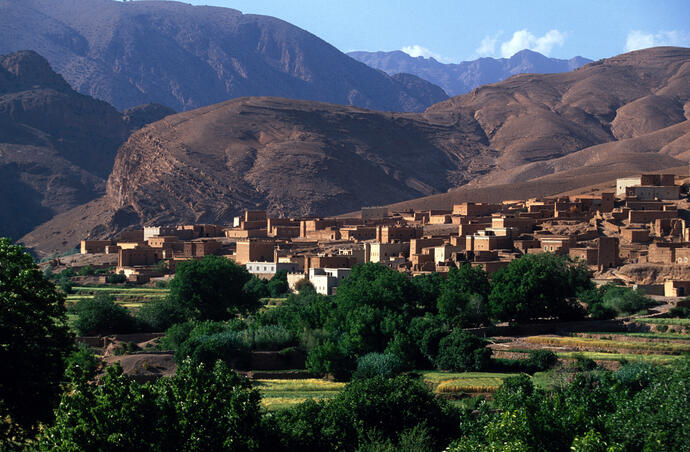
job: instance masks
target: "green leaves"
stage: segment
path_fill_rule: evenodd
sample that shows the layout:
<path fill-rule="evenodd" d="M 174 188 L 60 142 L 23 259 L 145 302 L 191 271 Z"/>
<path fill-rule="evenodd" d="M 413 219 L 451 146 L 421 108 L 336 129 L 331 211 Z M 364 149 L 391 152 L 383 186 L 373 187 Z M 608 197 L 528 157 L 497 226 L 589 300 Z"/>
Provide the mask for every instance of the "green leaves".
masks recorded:
<path fill-rule="evenodd" d="M 0 418 L 6 418 L 10 421 L 0 423 L 0 441 L 16 435 L 30 434 L 36 423 L 48 421 L 52 418 L 52 410 L 58 400 L 65 367 L 65 358 L 73 350 L 72 337 L 68 329 L 63 295 L 58 292 L 53 284 L 46 279 L 22 246 L 12 245 L 8 239 L 0 238 L 0 361 L 3 367 L 0 377 Z"/>
<path fill-rule="evenodd" d="M 175 277 L 170 283 L 170 299 L 190 313 L 193 318 L 200 320 L 226 320 L 237 314 L 251 312 L 257 309 L 260 305 L 256 295 L 248 293 L 245 289 L 245 284 L 252 278 L 246 269 L 223 257 L 210 255 L 200 260 L 193 260 L 180 263 L 177 267 Z"/>

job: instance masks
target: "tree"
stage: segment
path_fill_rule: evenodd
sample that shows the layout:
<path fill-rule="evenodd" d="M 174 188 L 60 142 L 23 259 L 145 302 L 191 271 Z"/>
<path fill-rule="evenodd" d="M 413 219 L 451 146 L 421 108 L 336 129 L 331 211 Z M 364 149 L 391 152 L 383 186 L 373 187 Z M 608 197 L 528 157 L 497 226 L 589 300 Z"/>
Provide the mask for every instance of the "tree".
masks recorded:
<path fill-rule="evenodd" d="M 78 315 L 74 325 L 80 335 L 84 336 L 101 334 L 132 333 L 139 330 L 139 322 L 129 312 L 126 308 L 115 303 L 114 299 L 111 295 L 103 294 L 97 294 L 94 299 L 86 299 L 78 301 L 70 310 Z"/>
<path fill-rule="evenodd" d="M 250 280 L 251 276 L 246 269 L 223 257 L 211 255 L 199 260 L 192 260 L 180 263 L 177 267 L 175 277 L 170 283 L 170 299 L 188 311 L 195 319 L 225 320 L 237 314 L 251 312 L 260 306 L 257 297 L 248 293 L 244 288 L 245 284 Z"/>
<path fill-rule="evenodd" d="M 271 297 L 275 298 L 285 295 L 289 290 L 289 286 L 287 280 L 287 270 L 282 270 L 275 273 L 275 274 L 267 284 L 267 288 L 269 292 Z"/>
<path fill-rule="evenodd" d="M 0 376 L 0 423 L 0 441 L 30 433 L 31 429 L 39 422 L 47 422 L 52 419 L 52 411 L 59 397 L 60 386 L 65 370 L 65 359 L 73 349 L 73 339 L 68 328 L 63 295 L 56 291 L 54 284 L 48 281 L 22 246 L 12 245 L 9 239 L 0 238 L 0 361 L 2 368 Z"/>
<path fill-rule="evenodd" d="M 591 289 L 592 285 L 588 271 L 583 263 L 575 263 L 561 256 L 549 253 L 527 254 L 513 261 L 505 268 L 496 273 L 493 277 L 489 302 L 492 314 L 496 319 L 520 322 L 540 318 L 557 318 L 563 320 L 578 319 L 584 317 L 584 310 L 577 301 L 578 293 Z"/>
<path fill-rule="evenodd" d="M 489 316 L 489 309 L 487 301 L 491 287 L 486 272 L 482 269 L 463 262 L 459 268 L 452 268 L 449 272 L 447 278 L 442 284 L 437 302 L 439 317 L 450 325 L 466 327 L 490 323 Z"/>
<path fill-rule="evenodd" d="M 492 352 L 490 348 L 486 347 L 487 341 L 460 329 L 455 329 L 447 336 L 440 340 L 438 354 L 435 361 L 439 369 L 457 371 L 478 371 L 486 369 L 488 366 Z"/>
<path fill-rule="evenodd" d="M 222 361 L 210 366 L 184 362 L 173 377 L 162 378 L 152 384 L 141 385 L 129 379 L 118 365 L 109 367 L 99 385 L 77 384 L 69 394 L 64 395 L 58 409 L 55 424 L 46 429 L 40 440 L 43 450 L 155 451 L 181 450 L 236 451 L 250 451 L 259 449 L 259 441 L 264 437 L 260 393 L 252 389 L 249 381 L 233 372 Z"/>
<path fill-rule="evenodd" d="M 393 441 L 399 444 L 411 430 L 417 430 L 417 436 L 426 436 L 432 450 L 442 450 L 459 431 L 456 414 L 446 401 L 436 397 L 420 381 L 407 376 L 389 378 L 377 377 L 352 381 L 333 399 L 320 403 L 309 401 L 276 414 L 271 420 L 280 431 L 285 443 L 284 450 L 341 450 L 348 451 L 359 450 L 373 439 L 377 442 Z"/>

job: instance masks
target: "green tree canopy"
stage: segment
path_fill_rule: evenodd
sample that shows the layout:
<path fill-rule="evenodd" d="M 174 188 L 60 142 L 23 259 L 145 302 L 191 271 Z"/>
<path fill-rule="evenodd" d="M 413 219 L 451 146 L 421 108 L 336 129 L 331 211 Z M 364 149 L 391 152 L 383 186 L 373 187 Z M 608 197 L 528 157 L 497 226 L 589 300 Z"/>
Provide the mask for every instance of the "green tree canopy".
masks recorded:
<path fill-rule="evenodd" d="M 520 322 L 540 318 L 557 318 L 564 320 L 580 318 L 584 315 L 584 311 L 577 301 L 577 296 L 580 292 L 591 289 L 592 285 L 588 271 L 583 263 L 575 263 L 562 256 L 549 253 L 528 254 L 514 260 L 505 268 L 496 273 L 492 279 L 492 289 L 489 297 L 489 301 L 493 317 L 502 320 L 516 321 Z"/>
<path fill-rule="evenodd" d="M 201 320 L 225 320 L 236 314 L 250 312 L 259 307 L 258 299 L 244 289 L 246 283 L 250 280 L 251 276 L 246 269 L 223 257 L 210 255 L 200 260 L 192 260 L 180 263 L 177 267 L 175 277 L 170 283 L 170 299 L 186 309 L 192 317 Z"/>
<path fill-rule="evenodd" d="M 476 326 L 489 323 L 489 307 L 487 301 L 491 289 L 487 275 L 483 269 L 464 263 L 458 268 L 452 268 L 449 272 L 447 278 L 442 284 L 437 303 L 438 312 L 441 319 L 453 325 L 465 327 Z"/>
<path fill-rule="evenodd" d="M 214 366 L 192 365 L 188 362 L 183 363 L 172 378 L 163 378 L 152 384 L 141 385 L 128 378 L 119 366 L 109 367 L 99 385 L 78 384 L 70 394 L 64 394 L 58 410 L 55 424 L 46 430 L 41 438 L 41 446 L 46 450 L 128 451 L 191 451 L 196 450 L 219 451 L 250 451 L 259 449 L 259 442 L 264 435 L 262 429 L 262 410 L 258 391 L 252 390 L 250 382 L 234 373 L 219 360 Z"/>
<path fill-rule="evenodd" d="M 38 422 L 44 422 L 52 419 L 52 411 L 59 397 L 60 385 L 64 375 L 66 358 L 73 349 L 73 339 L 68 329 L 63 295 L 57 292 L 54 284 L 46 280 L 32 258 L 22 246 L 14 245 L 7 238 L 0 238 L 0 361 L 2 368 L 0 375 L 0 418 L 10 422 L 0 422 L 0 441 L 29 431 Z"/>

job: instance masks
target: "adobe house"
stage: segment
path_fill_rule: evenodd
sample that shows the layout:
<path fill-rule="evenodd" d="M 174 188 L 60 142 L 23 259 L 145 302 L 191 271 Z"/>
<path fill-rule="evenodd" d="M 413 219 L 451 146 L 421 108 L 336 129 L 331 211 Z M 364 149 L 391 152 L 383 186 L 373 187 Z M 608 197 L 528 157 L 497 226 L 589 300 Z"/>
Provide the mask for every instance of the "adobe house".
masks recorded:
<path fill-rule="evenodd" d="M 106 247 L 114 244 L 114 242 L 110 240 L 82 240 L 80 244 L 80 253 L 83 254 L 106 253 Z"/>
<path fill-rule="evenodd" d="M 690 281 L 680 280 L 668 280 L 664 282 L 664 296 L 669 297 L 684 297 L 690 295 Z"/>
<path fill-rule="evenodd" d="M 274 254 L 275 242 L 271 240 L 265 240 L 249 239 L 236 242 L 237 244 L 235 262 L 240 265 L 244 265 L 248 262 L 271 262 L 274 258 Z"/>

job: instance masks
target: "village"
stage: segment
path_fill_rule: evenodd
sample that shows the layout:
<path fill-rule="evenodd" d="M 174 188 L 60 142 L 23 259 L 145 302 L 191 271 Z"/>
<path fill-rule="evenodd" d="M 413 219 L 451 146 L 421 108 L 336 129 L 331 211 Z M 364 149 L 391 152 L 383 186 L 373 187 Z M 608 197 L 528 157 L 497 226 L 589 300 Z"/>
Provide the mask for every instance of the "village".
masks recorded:
<path fill-rule="evenodd" d="M 549 252 L 568 256 L 586 263 L 597 282 L 614 282 L 640 286 L 650 295 L 683 296 L 690 294 L 690 278 L 683 278 L 683 271 L 690 263 L 690 208 L 679 177 L 669 174 L 644 174 L 616 180 L 615 191 L 594 190 L 589 194 L 506 201 L 499 203 L 459 203 L 446 210 L 391 211 L 384 207 L 364 207 L 359 216 L 327 218 L 273 218 L 264 211 L 246 211 L 229 226 L 204 224 L 171 226 L 148 226 L 141 229 L 123 231 L 116 240 L 82 240 L 80 255 L 101 256 L 100 267 L 115 266 L 114 272 L 125 276 L 128 282 L 143 284 L 172 278 L 177 263 L 213 254 L 223 256 L 247 268 L 251 274 L 267 279 L 281 271 L 286 271 L 290 289 L 303 279 L 309 280 L 319 294 L 332 295 L 353 266 L 371 261 L 414 276 L 432 272 L 444 273 L 464 262 L 481 267 L 490 275 L 524 254 Z M 622 279 L 610 271 L 627 264 L 660 264 L 679 268 L 663 280 Z"/>

